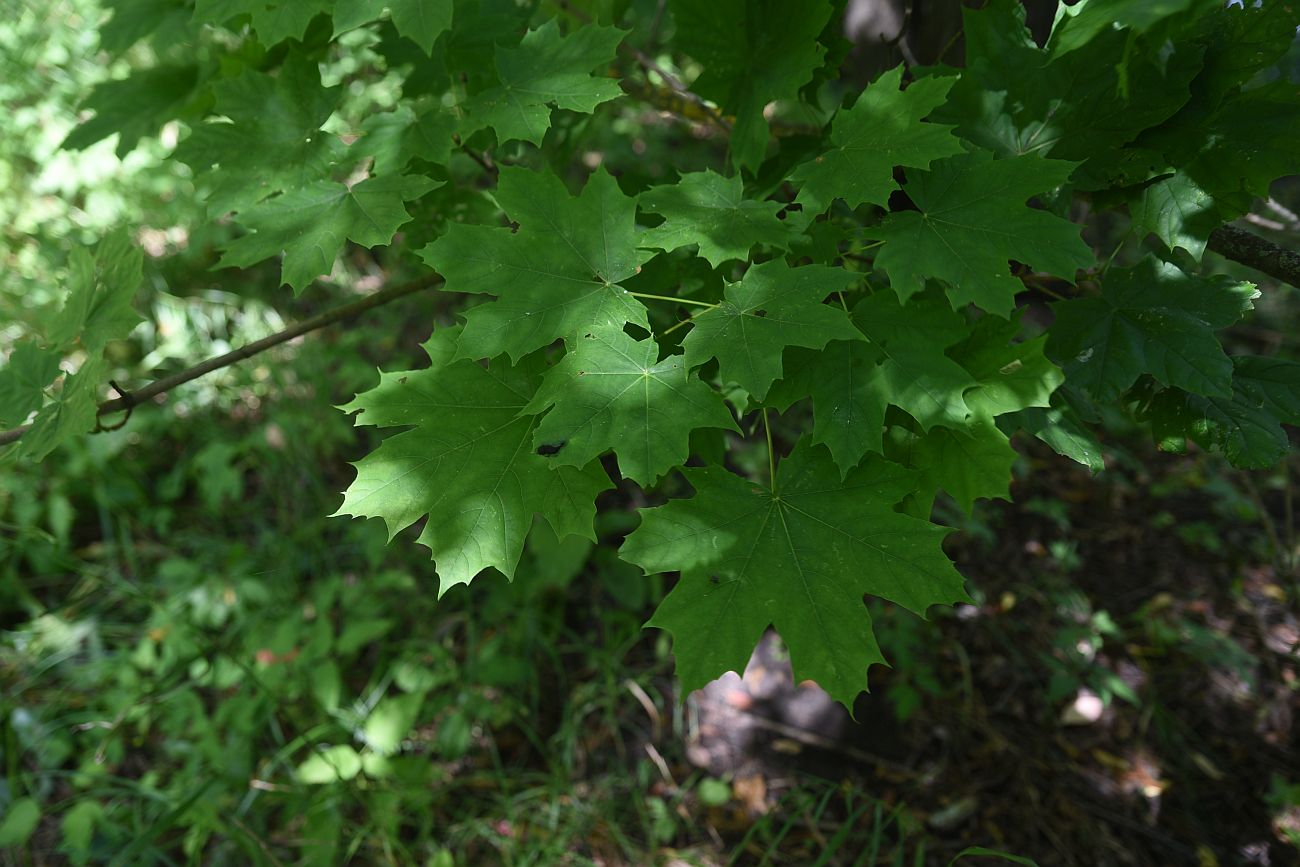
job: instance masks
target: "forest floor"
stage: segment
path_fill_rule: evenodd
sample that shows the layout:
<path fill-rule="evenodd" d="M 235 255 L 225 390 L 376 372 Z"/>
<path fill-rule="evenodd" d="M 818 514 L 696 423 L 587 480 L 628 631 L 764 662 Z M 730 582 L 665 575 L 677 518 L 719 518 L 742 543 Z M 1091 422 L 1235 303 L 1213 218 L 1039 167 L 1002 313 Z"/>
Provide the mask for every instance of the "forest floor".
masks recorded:
<path fill-rule="evenodd" d="M 693 722 L 677 745 L 686 761 L 730 782 L 734 795 L 726 806 L 704 811 L 706 825 L 743 843 L 730 863 L 861 863 L 847 845 L 829 861 L 818 860 L 844 822 L 880 823 L 882 816 L 833 796 L 817 811 L 791 812 L 781 796 L 811 774 L 890 804 L 905 804 L 911 821 L 925 826 L 929 851 L 922 855 L 916 842 L 901 844 L 918 863 L 945 864 L 972 840 L 1050 865 L 1300 865 L 1300 809 L 1292 786 L 1300 775 L 1299 618 L 1286 601 L 1296 579 L 1269 552 L 1288 543 L 1286 490 L 1259 492 L 1247 478 L 1206 476 L 1204 461 L 1153 453 L 1128 469 L 1095 477 L 1039 448 L 1032 450 L 1033 471 L 1013 489 L 1016 505 L 1000 503 L 985 509 L 981 523 L 951 537 L 950 553 L 977 591 L 978 604 L 961 607 L 921 631 L 898 628 L 898 615 L 883 623 L 881 645 L 897 667 L 872 670 L 872 690 L 855 705 L 856 722 L 813 684 L 794 684 L 778 638 L 769 633 L 742 678 L 730 675 L 687 699 Z M 785 814 L 779 856 L 767 849 L 771 811 Z M 761 816 L 765 833 L 756 841 L 751 828 Z M 879 863 L 897 863 L 883 849 Z"/>

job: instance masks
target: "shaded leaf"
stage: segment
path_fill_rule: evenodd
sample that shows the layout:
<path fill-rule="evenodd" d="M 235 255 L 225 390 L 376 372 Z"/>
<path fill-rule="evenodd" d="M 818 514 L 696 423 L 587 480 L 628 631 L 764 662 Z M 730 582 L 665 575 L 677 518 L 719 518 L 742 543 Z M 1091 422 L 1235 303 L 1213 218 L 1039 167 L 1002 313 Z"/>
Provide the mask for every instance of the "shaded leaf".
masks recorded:
<path fill-rule="evenodd" d="M 253 231 L 229 244 L 217 267 L 245 267 L 283 253 L 281 281 L 299 291 L 317 277 L 329 274 L 346 240 L 368 247 L 390 244 L 397 229 L 411 218 L 403 203 L 442 185 L 421 176 L 389 176 L 366 179 L 352 186 L 321 180 L 261 202 L 240 213 L 240 222 Z"/>
<path fill-rule="evenodd" d="M 1108 270 L 1099 297 L 1080 298 L 1054 303 L 1053 309 L 1057 317 L 1049 337 L 1048 351 L 1062 366 L 1069 382 L 1101 400 L 1113 399 L 1128 388 L 1143 374 L 1151 374 L 1161 383 L 1208 395 L 1227 396 L 1231 387 L 1232 365 L 1214 333 L 1240 319 L 1259 294 L 1252 284 L 1221 277 L 1190 276 L 1175 267 L 1149 257 L 1132 268 Z"/>
<path fill-rule="evenodd" d="M 1078 227 L 1048 212 L 1025 206 L 1027 198 L 1056 188 L 1068 178 L 1074 164 L 1027 156 L 995 160 L 987 153 L 974 153 L 937 162 L 929 172 L 911 173 L 904 189 L 920 210 L 891 213 L 880 226 L 868 228 L 865 235 L 885 241 L 875 260 L 876 266 L 887 273 L 896 292 L 904 301 L 924 288 L 927 277 L 943 280 L 954 308 L 972 302 L 986 311 L 1008 317 L 1022 284 L 1011 275 L 1008 260 L 1015 259 L 1047 273 L 1073 280 L 1076 270 L 1090 266 L 1096 259 L 1080 237 Z"/>
<path fill-rule="evenodd" d="M 895 165 L 926 169 L 934 160 L 963 153 L 963 148 L 949 126 L 921 122 L 929 113 L 942 103 L 956 78 L 929 77 L 915 81 L 905 90 L 899 91 L 903 66 L 898 66 L 882 75 L 859 95 L 852 108 L 840 110 L 835 117 L 829 139 L 834 148 L 797 167 L 790 179 L 803 184 L 796 200 L 811 214 L 824 212 L 836 198 L 843 199 L 851 209 L 865 203 L 886 206 L 890 193 L 899 188 L 892 177 Z"/>

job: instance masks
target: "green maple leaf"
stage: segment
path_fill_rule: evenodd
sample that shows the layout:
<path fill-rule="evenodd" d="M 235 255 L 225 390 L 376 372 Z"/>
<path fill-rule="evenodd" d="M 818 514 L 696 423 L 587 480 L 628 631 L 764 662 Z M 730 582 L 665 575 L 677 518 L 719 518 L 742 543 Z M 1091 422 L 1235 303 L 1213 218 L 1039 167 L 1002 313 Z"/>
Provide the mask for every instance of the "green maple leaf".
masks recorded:
<path fill-rule="evenodd" d="M 623 195 L 616 182 L 603 168 L 594 173 L 579 197 L 571 197 L 555 175 L 506 166 L 501 171 L 495 198 L 520 229 L 453 224 L 446 233 L 419 254 L 445 277 L 447 291 L 495 294 L 499 300 L 474 307 L 467 314 L 462 350 L 469 357 L 494 357 L 506 352 L 516 360 L 560 338 L 573 339 L 591 329 L 609 325 L 619 328 L 630 322 L 649 330 L 645 307 L 617 283 L 634 275 L 652 254 L 638 249 L 634 199 Z"/>
<path fill-rule="evenodd" d="M 97 422 L 98 392 L 105 372 L 103 359 L 98 355 L 91 355 L 74 374 L 66 376 L 55 398 L 43 406 L 32 420 L 31 426 L 12 451 L 16 458 L 40 461 L 66 440 L 86 434 L 95 428 Z"/>
<path fill-rule="evenodd" d="M 834 341 L 818 353 L 797 349 L 786 352 L 785 377 L 768 393 L 768 401 L 783 409 L 804 396 L 812 397 L 814 424 L 812 440 L 827 445 L 842 472 L 847 473 L 869 452 L 882 453 L 886 411 L 891 404 L 911 414 L 926 430 L 936 425 L 964 428 L 971 412 L 962 394 L 978 385 L 970 373 L 943 352 L 966 336 L 969 328 L 943 300 L 921 297 L 903 305 L 889 292 L 878 292 L 854 307 L 852 321 L 870 340 Z"/>
<path fill-rule="evenodd" d="M 892 176 L 895 165 L 926 169 L 934 160 L 963 153 L 961 142 L 952 134 L 952 127 L 921 122 L 930 112 L 943 103 L 956 78 L 929 77 L 918 80 L 900 92 L 902 65 L 885 73 L 863 91 L 851 109 L 843 109 L 835 115 L 830 138 L 834 148 L 799 166 L 790 177 L 803 185 L 796 200 L 810 214 L 823 213 L 837 197 L 853 209 L 866 202 L 884 206 L 897 186 Z"/>
<path fill-rule="evenodd" d="M 825 450 L 804 444 L 781 463 L 775 491 L 716 467 L 683 470 L 696 495 L 641 512 L 643 522 L 622 545 L 621 556 L 650 572 L 681 571 L 681 580 L 659 607 L 649 624 L 673 633 L 678 675 L 686 691 L 695 689 L 728 670 L 743 671 L 757 640 L 770 623 L 776 627 L 789 649 L 796 680 L 813 679 L 846 707 L 866 685 L 869 665 L 885 662 L 872 633 L 871 619 L 862 598 L 867 594 L 885 598 L 923 616 L 929 606 L 967 600 L 961 578 L 940 549 L 946 529 L 895 511 L 895 505 L 916 489 L 916 474 L 874 456 L 843 480 Z"/>
<path fill-rule="evenodd" d="M 796 99 L 799 89 L 811 80 L 825 53 L 817 39 L 832 14 L 832 5 L 824 0 L 716 0 L 706 3 L 689 0 L 672 0 L 669 5 L 677 25 L 677 46 L 705 67 L 691 89 L 736 115 L 730 139 L 735 165 L 752 170 L 763 161 L 770 133 L 762 111 L 770 101 Z"/>
<path fill-rule="evenodd" d="M 751 266 L 740 282 L 726 286 L 723 303 L 694 318 L 692 331 L 682 342 L 687 366 L 694 367 L 717 357 L 722 379 L 735 382 L 760 401 L 771 384 L 782 376 L 782 351 L 789 346 L 821 348 L 834 339 L 862 339 L 844 311 L 821 303 L 828 295 L 849 288 L 859 281 L 861 276 L 846 270 L 817 265 L 791 269 L 782 259 Z"/>
<path fill-rule="evenodd" d="M 581 466 L 613 448 L 623 474 L 647 488 L 670 469 L 685 462 L 690 453 L 689 440 L 692 429 L 710 427 L 739 431 L 719 393 L 690 373 L 681 355 L 659 359 L 659 349 L 653 338 L 637 341 L 620 329 L 607 327 L 586 333 L 556 367 L 550 371 L 525 412 L 547 412 L 537 427 L 533 439 L 539 450 L 554 449 L 551 459 L 560 464 Z"/>
<path fill-rule="evenodd" d="M 1300 364 L 1274 358 L 1239 356 L 1233 358 L 1232 393 L 1226 396 L 1204 396 L 1173 389 L 1162 391 L 1153 398 L 1150 410 L 1153 432 L 1165 448 L 1181 452 L 1184 439 L 1189 437 L 1207 447 L 1221 449 L 1235 466 L 1248 469 L 1261 469 L 1273 466 L 1291 450 L 1289 436 L 1280 424 L 1300 425 Z"/>
<path fill-rule="evenodd" d="M 117 58 L 142 39 L 149 38 L 154 45 L 160 46 L 185 40 L 191 34 L 190 19 L 193 13 L 179 0 L 107 0 L 102 5 L 105 10 L 112 12 L 112 18 L 101 24 L 98 35 L 100 48 Z"/>
<path fill-rule="evenodd" d="M 1059 454 L 1069 458 L 1089 468 L 1091 472 L 1096 473 L 1106 469 L 1102 447 L 1094 434 L 1085 427 L 1066 405 L 1047 408 L 1032 407 L 998 418 L 999 428 L 1008 435 L 1018 428 L 1026 431 L 1046 444 Z"/>
<path fill-rule="evenodd" d="M 229 244 L 217 267 L 244 267 L 283 253 L 282 282 L 299 291 L 316 278 L 329 273 L 346 240 L 368 247 L 389 244 L 398 228 L 411 219 L 402 202 L 416 198 L 442 184 L 423 177 L 386 176 L 364 180 L 351 187 L 328 181 L 319 181 L 259 203 L 240 213 L 240 222 L 252 231 Z"/>
<path fill-rule="evenodd" d="M 811 397 L 813 406 L 812 443 L 826 445 L 844 475 L 853 469 L 868 451 L 881 452 L 886 410 L 890 402 L 888 383 L 883 381 L 881 363 L 885 356 L 879 348 L 863 340 L 836 340 L 817 351 L 798 348 L 786 351 L 783 378 L 768 392 L 767 401 L 783 411 L 802 397 Z"/>
<path fill-rule="evenodd" d="M 1074 299 L 1053 304 L 1056 319 L 1047 344 L 1051 355 L 1062 364 L 1068 381 L 1100 400 L 1110 400 L 1125 391 L 1143 374 L 1150 374 L 1161 383 L 1212 396 L 1227 396 L 1231 391 L 1232 365 L 1214 333 L 1240 319 L 1259 293 L 1252 284 L 1221 277 L 1194 277 L 1149 256 L 1133 268 L 1108 270 L 1099 297 Z"/>
<path fill-rule="evenodd" d="M 194 21 L 216 25 L 225 25 L 235 18 L 246 15 L 250 17 L 253 30 L 262 44 L 271 46 L 289 38 L 301 40 L 305 34 L 309 23 L 316 15 L 329 12 L 334 0 L 197 0 L 194 13 Z"/>
<path fill-rule="evenodd" d="M 1213 197 L 1208 194 L 1186 173 L 1179 171 L 1159 177 L 1142 188 L 1140 195 L 1130 206 L 1133 233 L 1141 238 L 1152 232 L 1171 250 L 1177 247 L 1187 249 L 1198 262 L 1203 255 L 1210 233 L 1223 222 Z"/>
<path fill-rule="evenodd" d="M 1088 267 L 1096 260 L 1074 225 L 1048 212 L 1028 207 L 1023 203 L 1033 195 L 1051 190 L 1064 183 L 1075 165 L 1031 156 L 994 160 L 988 153 L 972 153 L 935 163 L 931 171 L 910 175 L 905 190 L 920 210 L 891 213 L 880 226 L 867 229 L 865 235 L 885 241 L 876 258 L 876 267 L 887 272 L 894 289 L 904 301 L 924 288 L 927 277 L 943 280 L 954 308 L 970 303 L 1005 318 L 1010 314 L 1021 282 L 1011 276 L 1008 260 L 1015 259 L 1050 274 L 1073 280 L 1076 270 Z"/>
<path fill-rule="evenodd" d="M 926 430 L 936 426 L 963 427 L 970 413 L 963 396 L 967 389 L 977 384 L 971 374 L 943 353 L 945 348 L 967 336 L 970 327 L 939 298 L 918 298 L 902 305 L 887 292 L 878 292 L 854 306 L 853 321 L 882 353 L 880 381 L 890 403 L 906 411 Z"/>
<path fill-rule="evenodd" d="M 544 516 L 560 538 L 574 533 L 593 539 L 594 497 L 611 484 L 597 462 L 585 468 L 553 467 L 530 448 L 537 419 L 523 412 L 538 385 L 542 364 L 535 359 L 514 367 L 496 363 L 486 367 L 469 360 L 456 360 L 460 328 L 437 330 L 426 346 L 433 365 L 421 370 L 382 374 L 379 386 L 358 396 L 342 410 L 359 413 L 357 424 L 411 428 L 393 436 L 356 464 L 357 474 L 337 514 L 383 518 L 391 536 L 427 515 L 419 541 L 430 549 L 440 577 L 440 594 L 491 566 L 512 578 L 535 512 Z"/>
<path fill-rule="evenodd" d="M 66 347 L 76 342 L 97 357 L 109 341 L 123 338 L 143 319 L 130 305 L 142 279 L 143 255 L 123 231 L 106 236 L 97 246 L 93 254 L 84 248 L 74 250 L 71 258 L 69 279 L 71 291 L 60 312 L 54 318 L 46 335 L 55 346 Z"/>
<path fill-rule="evenodd" d="M 696 243 L 700 255 L 715 268 L 730 259 L 746 260 L 752 247 L 759 243 L 788 250 L 792 233 L 790 227 L 776 216 L 783 206 L 777 202 L 744 198 L 742 179 L 737 175 L 727 178 L 707 170 L 681 176 L 677 183 L 654 187 L 638 196 L 642 209 L 664 216 L 666 221 L 644 233 L 641 245 L 670 251 Z"/>
<path fill-rule="evenodd" d="M 1231 91 L 1248 83 L 1261 71 L 1273 67 L 1293 45 L 1297 29 L 1300 25 L 1300 5 L 1289 3 L 1257 3 L 1237 4 L 1199 4 L 1197 11 L 1209 11 L 1197 20 L 1196 39 L 1206 45 L 1203 67 L 1197 83 L 1204 88 L 1203 95 L 1209 104 L 1216 105 Z"/>
<path fill-rule="evenodd" d="M 455 116 L 438 105 L 426 105 L 415 111 L 411 106 L 403 104 L 392 111 L 372 114 L 361 123 L 362 136 L 353 144 L 350 152 L 360 157 L 373 157 L 373 172 L 378 175 L 400 174 L 413 159 L 421 159 L 440 165 L 446 165 L 450 156 L 456 124 Z"/>
<path fill-rule="evenodd" d="M 208 205 L 216 213 L 239 209 L 277 192 L 301 188 L 326 177 L 343 150 L 337 137 L 320 130 L 339 102 L 341 87 L 322 88 L 316 63 L 292 53 L 275 77 L 248 68 L 237 77 L 217 82 L 213 87 L 215 98 L 214 111 L 224 119 L 195 125 L 191 133 L 177 148 L 176 156 L 206 178 L 209 185 Z"/>
<path fill-rule="evenodd" d="M 1058 57 L 1083 47 L 1104 31 L 1115 29 L 1128 29 L 1141 33 L 1170 17 L 1185 14 L 1188 8 L 1196 0 L 1091 0 L 1076 7 L 1064 7 L 1062 14 L 1055 24 L 1047 47 Z"/>
<path fill-rule="evenodd" d="M 1012 478 L 1012 467 L 1017 456 L 1008 439 L 987 416 L 976 416 L 962 429 L 937 427 L 887 450 L 887 456 L 921 472 L 921 490 L 931 492 L 939 488 L 946 490 L 968 515 L 976 498 L 991 498 L 1010 500 L 1010 485 Z M 928 513 L 928 506 L 922 510 Z"/>
<path fill-rule="evenodd" d="M 451 28 L 454 3 L 450 0 L 335 0 L 333 10 L 334 36 L 378 19 L 386 8 L 398 33 L 420 46 L 428 54 L 432 54 L 434 44 L 440 35 Z"/>
<path fill-rule="evenodd" d="M 71 130 L 59 147 L 78 151 L 114 134 L 118 135 L 116 155 L 123 158 L 134 149 L 140 139 L 154 136 L 164 124 L 182 114 L 194 98 L 199 78 L 199 67 L 191 65 L 165 65 L 151 69 L 135 70 L 128 78 L 99 83 L 80 106 L 95 112 L 92 117 Z"/>
<path fill-rule="evenodd" d="M 1300 113 L 1296 85 L 1283 80 L 1229 95 L 1220 105 L 1211 108 L 1201 101 L 1193 102 L 1179 115 L 1141 139 L 1144 146 L 1161 150 L 1170 162 L 1195 181 L 1196 185 L 1215 199 L 1215 212 L 1223 222 L 1247 212 L 1256 196 L 1267 196 L 1271 182 L 1293 172 L 1300 161 Z"/>
<path fill-rule="evenodd" d="M 44 404 L 44 389 L 52 383 L 59 374 L 62 354 L 54 349 L 41 346 L 27 339 L 15 345 L 4 366 L 0 368 L 0 427 L 8 428 L 23 423 L 31 413 L 39 409 Z"/>
<path fill-rule="evenodd" d="M 552 106 L 587 113 L 592 112 L 599 104 L 621 96 L 623 92 L 615 80 L 592 76 L 592 69 L 610 64 L 626 32 L 613 27 L 590 25 L 579 27 L 566 36 L 560 33 L 557 22 L 553 18 L 536 30 L 530 30 L 516 48 L 496 47 L 496 65 L 500 84 L 471 97 L 464 106 L 468 116 L 463 130 L 467 133 L 489 126 L 495 130 L 499 143 L 518 139 L 540 145 L 550 125 Z"/>
<path fill-rule="evenodd" d="M 963 394 L 963 400 L 973 413 L 988 418 L 1014 412 L 1031 407 L 1050 407 L 1051 395 L 1064 382 L 1064 374 L 1044 354 L 1045 336 L 1022 342 L 1014 342 L 1020 328 L 1018 315 L 1009 321 L 987 316 L 980 320 L 969 339 L 948 353 L 970 372 L 978 384 Z"/>
<path fill-rule="evenodd" d="M 950 92 L 948 104 L 935 110 L 933 120 L 955 124 L 961 137 L 1003 156 L 1032 153 L 1084 163 L 1072 174 L 1074 183 L 1088 189 L 1110 187 L 1131 153 L 1122 147 L 1143 131 L 1173 116 L 1191 98 L 1190 83 L 1200 70 L 1205 48 L 1197 40 L 1178 40 L 1167 49 L 1149 50 L 1143 38 L 1112 30 L 1099 35 L 1088 51 L 1056 56 L 1038 46 L 1024 24 L 1025 9 L 1017 0 L 994 0 L 981 10 L 964 10 L 967 67 Z"/>

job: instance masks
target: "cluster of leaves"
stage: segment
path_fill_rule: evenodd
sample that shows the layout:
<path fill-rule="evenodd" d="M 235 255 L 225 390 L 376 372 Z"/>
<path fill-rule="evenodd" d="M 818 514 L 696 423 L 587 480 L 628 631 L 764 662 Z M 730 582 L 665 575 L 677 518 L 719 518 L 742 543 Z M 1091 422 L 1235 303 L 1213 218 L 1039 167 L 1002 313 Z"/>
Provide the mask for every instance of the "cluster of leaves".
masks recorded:
<path fill-rule="evenodd" d="M 172 119 L 189 126 L 174 155 L 191 169 L 213 219 L 230 214 L 243 233 L 225 248 L 218 265 L 243 268 L 278 257 L 281 281 L 298 291 L 330 270 L 347 243 L 382 248 L 408 223 L 404 246 L 445 279 L 444 292 L 490 296 L 428 340 L 428 367 L 391 373 L 347 406 L 361 424 L 402 429 L 361 461 L 339 513 L 384 519 L 392 535 L 420 520 L 444 590 L 491 568 L 512 577 L 537 514 L 558 534 L 592 537 L 595 500 L 616 473 L 642 487 L 689 494 L 644 511 L 621 556 L 647 571 L 682 574 L 651 623 L 673 633 L 682 683 L 689 689 L 744 663 L 761 631 L 774 623 L 789 646 L 795 671 L 850 704 L 880 653 L 863 596 L 880 597 L 915 612 L 968 599 L 929 513 L 940 490 L 968 511 L 977 498 L 1008 497 L 1016 432 L 1037 436 L 1066 456 L 1099 470 L 1098 406 L 1122 406 L 1147 419 L 1168 449 L 1199 441 L 1244 466 L 1269 466 L 1289 448 L 1281 423 L 1300 423 L 1300 365 L 1271 358 L 1227 357 L 1216 334 L 1249 312 L 1255 288 L 1198 269 L 1211 230 L 1236 217 L 1300 160 L 1300 101 L 1294 81 L 1269 79 L 1300 25 L 1296 4 L 1090 0 L 1062 10 L 1044 46 L 1031 39 L 1018 1 L 996 0 L 964 14 L 965 65 L 889 70 L 859 92 L 836 80 L 846 49 L 834 3 L 671 0 L 662 16 L 633 3 L 618 11 L 448 0 L 162 0 L 117 3 L 102 32 L 106 50 L 149 54 L 156 62 L 96 89 L 69 148 L 115 134 L 122 153 Z M 638 60 L 619 71 L 632 91 L 680 86 L 660 62 L 684 74 L 728 144 L 709 167 L 656 182 L 612 156 L 570 192 L 585 117 L 618 118 L 623 91 L 608 73 L 620 50 Z M 1077 201 L 1105 214 L 1129 213 L 1140 252 L 1121 267 L 1092 249 Z M 33 395 L 18 415 L 35 410 L 57 370 L 41 354 L 37 390 L 11 361 L 5 388 Z M 382 73 L 394 83 L 389 105 L 351 103 L 347 82 Z M 93 364 L 66 380 L 51 413 L 97 386 Z M 487 186 L 459 182 L 449 168 L 465 151 L 481 161 Z M 748 442 L 767 443 L 767 473 L 739 459 Z M 95 261 L 112 273 L 128 255 L 108 241 Z M 69 331 L 52 327 L 48 352 L 62 351 Z M 1037 288 L 1055 297 L 1048 329 Z M 87 427 L 84 409 L 59 430 Z"/>

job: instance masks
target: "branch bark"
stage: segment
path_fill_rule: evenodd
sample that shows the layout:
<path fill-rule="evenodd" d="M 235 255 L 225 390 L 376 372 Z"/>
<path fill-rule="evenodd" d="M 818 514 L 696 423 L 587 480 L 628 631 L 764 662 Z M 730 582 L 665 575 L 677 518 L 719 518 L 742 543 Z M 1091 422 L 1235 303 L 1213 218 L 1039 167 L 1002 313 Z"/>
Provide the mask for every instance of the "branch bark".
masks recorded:
<path fill-rule="evenodd" d="M 317 315 L 281 331 L 153 382 L 122 397 L 105 401 L 99 404 L 97 415 L 101 416 L 129 409 L 201 376 L 251 357 L 275 346 L 307 333 L 356 317 L 367 311 L 420 291 L 440 285 L 444 280 L 440 275 L 434 273 L 403 284 L 388 287 L 365 297 Z M 16 442 L 31 428 L 30 424 L 0 432 L 0 446 Z"/>
<path fill-rule="evenodd" d="M 1226 225 L 1215 229 L 1209 236 L 1208 248 L 1229 259 L 1248 266 L 1295 287 L 1300 289 L 1300 253 L 1281 246 L 1263 237 L 1233 226 Z"/>

